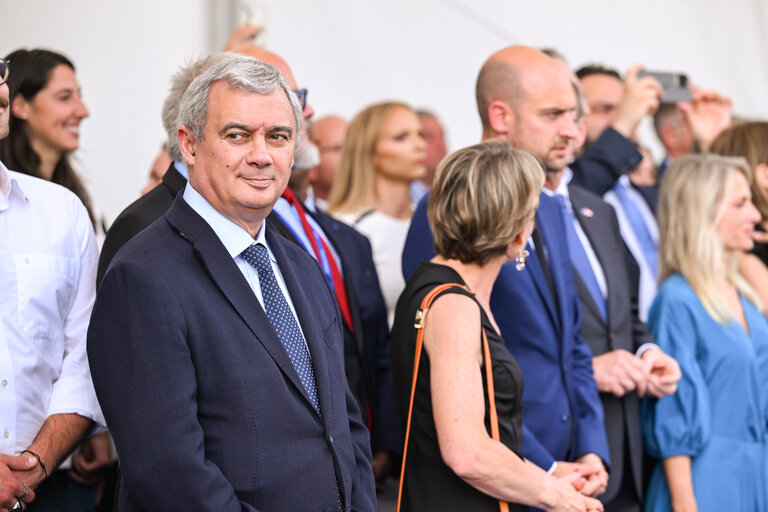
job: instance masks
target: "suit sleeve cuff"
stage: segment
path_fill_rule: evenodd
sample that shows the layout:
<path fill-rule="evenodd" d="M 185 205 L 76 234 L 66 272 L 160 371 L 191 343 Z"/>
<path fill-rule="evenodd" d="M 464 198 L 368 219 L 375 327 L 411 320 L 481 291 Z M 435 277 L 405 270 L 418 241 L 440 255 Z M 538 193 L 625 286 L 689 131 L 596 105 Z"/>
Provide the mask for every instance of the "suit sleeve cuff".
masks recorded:
<path fill-rule="evenodd" d="M 557 460 L 556 462 L 555 460 L 547 471 L 548 475 L 552 475 L 557 468 L 558 464 Z"/>

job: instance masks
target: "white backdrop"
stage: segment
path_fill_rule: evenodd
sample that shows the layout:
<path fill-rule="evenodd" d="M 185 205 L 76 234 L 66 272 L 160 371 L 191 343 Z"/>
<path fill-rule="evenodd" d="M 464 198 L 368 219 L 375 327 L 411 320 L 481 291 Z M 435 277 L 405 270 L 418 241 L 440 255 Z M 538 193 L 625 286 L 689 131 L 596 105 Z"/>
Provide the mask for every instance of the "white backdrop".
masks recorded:
<path fill-rule="evenodd" d="M 738 116 L 768 118 L 768 34 L 768 3 L 761 0 L 652 0 L 636 1 L 584 0 L 577 2 L 562 0 L 391 0 L 385 3 L 361 0 L 268 0 L 259 2 L 268 12 L 267 46 L 288 60 L 300 85 L 309 88 L 309 99 L 319 115 L 335 112 L 349 118 L 369 103 L 393 98 L 436 111 L 445 123 L 451 149 L 479 141 L 480 127 L 474 104 L 474 78 L 487 55 L 508 44 L 555 47 L 576 67 L 592 61 L 624 69 L 637 62 L 655 70 L 686 71 L 697 84 L 719 89 L 733 97 Z M 0 53 L 6 54 L 16 48 L 42 46 L 62 51 L 74 61 L 91 117 L 83 122 L 77 165 L 90 187 L 95 203 L 111 220 L 137 196 L 164 136 L 160 121 L 160 108 L 170 76 L 185 60 L 221 48 L 223 15 L 236 0 L 136 0 L 129 2 L 82 0 L 0 0 Z"/>

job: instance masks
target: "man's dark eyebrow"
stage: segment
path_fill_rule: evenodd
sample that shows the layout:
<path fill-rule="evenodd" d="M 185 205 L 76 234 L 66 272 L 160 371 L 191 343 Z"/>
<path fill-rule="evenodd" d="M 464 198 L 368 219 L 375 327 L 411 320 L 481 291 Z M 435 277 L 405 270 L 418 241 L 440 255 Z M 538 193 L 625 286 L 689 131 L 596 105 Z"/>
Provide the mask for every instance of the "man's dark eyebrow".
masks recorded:
<path fill-rule="evenodd" d="M 250 132 L 253 131 L 251 127 L 247 125 L 235 122 L 230 122 L 225 125 L 219 132 L 220 135 L 224 135 L 228 131 L 234 129 Z"/>
<path fill-rule="evenodd" d="M 544 113 L 559 114 L 557 115 L 562 114 L 576 110 L 576 107 L 569 108 L 555 107 L 545 107 L 540 110 L 540 112 Z"/>
<path fill-rule="evenodd" d="M 248 132 L 252 132 L 253 130 L 251 126 L 245 124 L 234 122 L 230 122 L 225 125 L 219 132 L 220 136 L 226 134 L 228 131 L 233 129 Z M 294 135 L 294 130 L 291 126 L 275 125 L 268 130 L 271 132 L 285 132 L 292 136 Z"/>
<path fill-rule="evenodd" d="M 272 127 L 271 127 L 269 131 L 272 132 L 287 132 L 291 137 L 294 133 L 294 129 L 292 127 L 288 126 L 277 125 Z"/>

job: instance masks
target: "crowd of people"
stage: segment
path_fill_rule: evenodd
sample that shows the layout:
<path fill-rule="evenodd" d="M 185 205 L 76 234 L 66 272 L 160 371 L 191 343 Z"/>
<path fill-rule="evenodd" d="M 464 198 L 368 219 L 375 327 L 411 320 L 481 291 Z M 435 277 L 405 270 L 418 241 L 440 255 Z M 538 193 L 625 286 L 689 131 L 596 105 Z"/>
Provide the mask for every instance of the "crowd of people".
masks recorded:
<path fill-rule="evenodd" d="M 696 511 L 768 511 L 768 123 L 733 119 L 731 99 L 715 91 L 692 89 L 690 101 L 667 102 L 662 85 L 638 65 L 623 74 L 595 63 L 573 70 L 556 51 L 511 45 L 490 55 L 477 74 L 475 102 L 483 130 L 480 143 L 448 154 L 439 116 L 395 100 L 367 106 L 349 121 L 335 114 L 318 118 L 285 59 L 251 41 L 260 29 L 246 25 L 235 30 L 224 51 L 189 61 L 173 73 L 161 114 L 166 136 L 142 194 L 107 227 L 69 159 L 79 144 L 79 125 L 88 115 L 71 59 L 51 49 L 14 50 L 0 64 L 0 510 L 58 511 L 121 510 L 375 511 L 383 490 L 398 481 L 397 510 Z M 650 115 L 667 156 L 657 167 L 636 136 L 639 123 Z"/>

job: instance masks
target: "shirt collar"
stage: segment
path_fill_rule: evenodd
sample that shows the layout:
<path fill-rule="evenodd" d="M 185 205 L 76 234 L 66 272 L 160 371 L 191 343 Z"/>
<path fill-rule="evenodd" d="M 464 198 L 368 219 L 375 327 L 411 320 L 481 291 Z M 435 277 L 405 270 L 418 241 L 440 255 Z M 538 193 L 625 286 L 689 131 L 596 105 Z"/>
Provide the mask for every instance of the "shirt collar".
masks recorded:
<path fill-rule="evenodd" d="M 0 163 L 0 211 L 6 210 L 9 206 L 12 193 L 16 194 L 25 204 L 29 204 L 29 199 L 23 191 L 19 181 L 12 176 L 9 170 L 1 161 Z"/>
<path fill-rule="evenodd" d="M 549 196 L 553 197 L 557 195 L 562 195 L 568 202 L 569 200 L 568 185 L 573 178 L 573 174 L 570 168 L 566 167 L 563 172 L 563 174 L 557 188 L 553 191 L 546 187 L 543 188 L 543 192 Z"/>
<path fill-rule="evenodd" d="M 239 256 L 242 252 L 254 242 L 248 232 L 227 218 L 218 211 L 198 192 L 188 182 L 183 193 L 183 198 L 211 227 L 221 241 L 232 258 Z M 262 221 L 262 225 L 256 237 L 255 242 L 260 243 L 267 247 L 264 225 L 266 221 Z"/>

